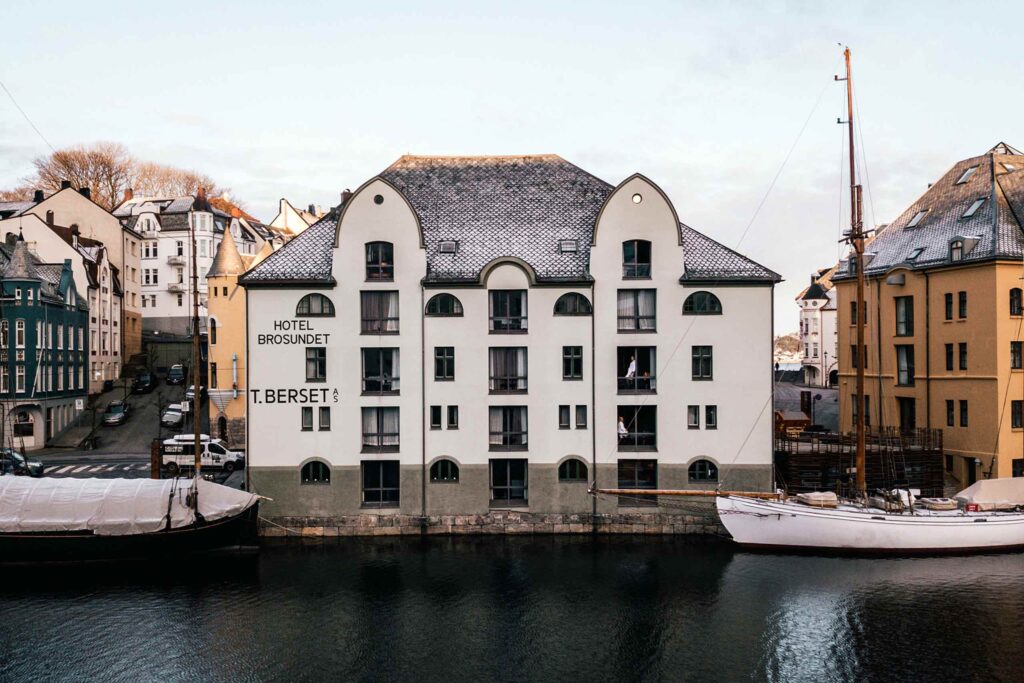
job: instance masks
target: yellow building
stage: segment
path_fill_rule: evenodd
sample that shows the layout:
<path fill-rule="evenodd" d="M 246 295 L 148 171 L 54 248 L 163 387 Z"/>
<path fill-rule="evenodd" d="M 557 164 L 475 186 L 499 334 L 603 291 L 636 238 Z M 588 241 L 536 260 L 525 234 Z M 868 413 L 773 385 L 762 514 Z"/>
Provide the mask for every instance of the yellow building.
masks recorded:
<path fill-rule="evenodd" d="M 1024 155 L 1002 142 L 983 155 L 960 161 L 868 244 L 864 255 L 867 284 L 864 305 L 857 309 L 854 264 L 844 260 L 833 278 L 838 294 L 840 429 L 852 432 L 857 408 L 853 399 L 857 360 L 866 358 L 865 415 L 869 425 L 942 429 L 947 471 L 965 485 L 984 478 L 1024 476 L 1024 374 L 1021 345 L 1024 334 L 1024 306 L 1021 289 L 1024 272 Z M 866 320 L 865 349 L 857 354 L 855 322 L 859 310 Z"/>
<path fill-rule="evenodd" d="M 226 230 L 215 257 L 206 276 L 208 288 L 208 347 L 209 419 L 213 434 L 227 442 L 231 448 L 244 448 L 246 441 L 246 368 L 246 290 L 238 285 L 239 276 L 273 252 L 268 242 L 255 256 L 240 254 L 230 230 Z"/>

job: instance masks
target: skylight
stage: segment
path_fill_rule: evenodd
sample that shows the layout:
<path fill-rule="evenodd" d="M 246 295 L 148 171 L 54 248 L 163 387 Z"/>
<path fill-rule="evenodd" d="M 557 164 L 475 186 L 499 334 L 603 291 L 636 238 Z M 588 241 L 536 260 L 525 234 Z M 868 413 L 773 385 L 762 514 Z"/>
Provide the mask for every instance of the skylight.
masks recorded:
<path fill-rule="evenodd" d="M 961 184 L 966 183 L 977 170 L 978 165 L 967 168 L 957 181 L 956 184 Z"/>
<path fill-rule="evenodd" d="M 562 253 L 573 253 L 578 251 L 578 244 L 577 240 L 573 239 L 566 240 L 559 240 L 559 248 Z"/>
<path fill-rule="evenodd" d="M 925 251 L 925 247 L 916 247 L 910 254 L 907 259 L 909 261 L 914 261 Z"/>
<path fill-rule="evenodd" d="M 962 218 L 968 218 L 972 216 L 983 206 L 986 201 L 986 198 L 979 198 L 974 201 L 963 215 Z"/>
<path fill-rule="evenodd" d="M 907 227 L 911 228 L 917 226 L 923 219 L 925 215 L 928 211 L 928 209 L 923 209 L 925 210 L 921 210 L 916 214 L 914 216 L 908 224 Z"/>
<path fill-rule="evenodd" d="M 439 242 L 439 253 L 446 254 L 455 254 L 458 249 L 458 242 L 454 240 L 445 240 Z"/>
<path fill-rule="evenodd" d="M 1003 162 L 1002 164 L 1004 167 L 1008 172 L 1012 172 L 1016 170 L 1016 166 L 1014 164 Z"/>

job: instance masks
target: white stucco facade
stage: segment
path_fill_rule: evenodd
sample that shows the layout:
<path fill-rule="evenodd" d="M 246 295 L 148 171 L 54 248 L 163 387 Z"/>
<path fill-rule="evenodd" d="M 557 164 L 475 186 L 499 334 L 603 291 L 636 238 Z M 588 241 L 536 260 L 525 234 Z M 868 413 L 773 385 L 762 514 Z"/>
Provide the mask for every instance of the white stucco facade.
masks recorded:
<path fill-rule="evenodd" d="M 828 386 L 835 384 L 838 371 L 838 349 L 836 293 L 830 282 L 817 279 L 796 301 L 800 311 L 799 330 L 804 383 L 809 386 Z"/>

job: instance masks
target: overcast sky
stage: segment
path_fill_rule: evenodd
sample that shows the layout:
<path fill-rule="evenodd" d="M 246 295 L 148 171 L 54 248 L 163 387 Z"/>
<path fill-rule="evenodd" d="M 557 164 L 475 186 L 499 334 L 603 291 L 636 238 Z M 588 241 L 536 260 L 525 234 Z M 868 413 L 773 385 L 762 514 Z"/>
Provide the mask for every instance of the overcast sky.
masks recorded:
<path fill-rule="evenodd" d="M 270 221 L 282 195 L 297 204 L 336 204 L 341 189 L 357 186 L 403 154 L 556 153 L 613 184 L 639 170 L 664 187 L 683 221 L 784 275 L 776 297 L 776 332 L 797 328 L 794 298 L 814 269 L 836 261 L 838 229 L 849 213 L 841 197 L 843 87 L 830 81 L 839 68 L 840 42 L 851 45 L 866 163 L 866 218 L 869 223 L 889 222 L 956 160 L 983 153 L 1000 140 L 1024 147 L 1020 28 L 1024 3 L 825 3 L 821 2 L 755 3 L 443 2 L 417 3 L 247 2 L 166 3 L 151 11 L 142 3 L 76 2 L 1 5 L 0 77 L 48 141 L 57 147 L 103 140 L 119 141 L 141 158 L 201 170 L 230 188 L 254 215 Z M 31 170 L 31 159 L 50 150 L 0 92 L 0 187 L 13 186 Z M 745 237 L 741 238 L 791 148 L 793 153 Z"/>

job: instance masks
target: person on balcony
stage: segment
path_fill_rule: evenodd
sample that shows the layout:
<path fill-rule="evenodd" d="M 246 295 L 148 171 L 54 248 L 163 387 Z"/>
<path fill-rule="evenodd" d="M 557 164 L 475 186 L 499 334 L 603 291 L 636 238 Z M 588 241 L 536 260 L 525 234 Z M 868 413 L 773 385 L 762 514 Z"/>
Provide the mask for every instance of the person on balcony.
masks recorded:
<path fill-rule="evenodd" d="M 629 436 L 629 433 L 624 423 L 624 418 L 620 415 L 618 418 L 618 425 L 617 427 L 619 439 L 621 440 Z"/>
<path fill-rule="evenodd" d="M 625 377 L 629 379 L 635 378 L 636 374 L 636 364 L 635 357 L 631 356 L 627 371 Z"/>

